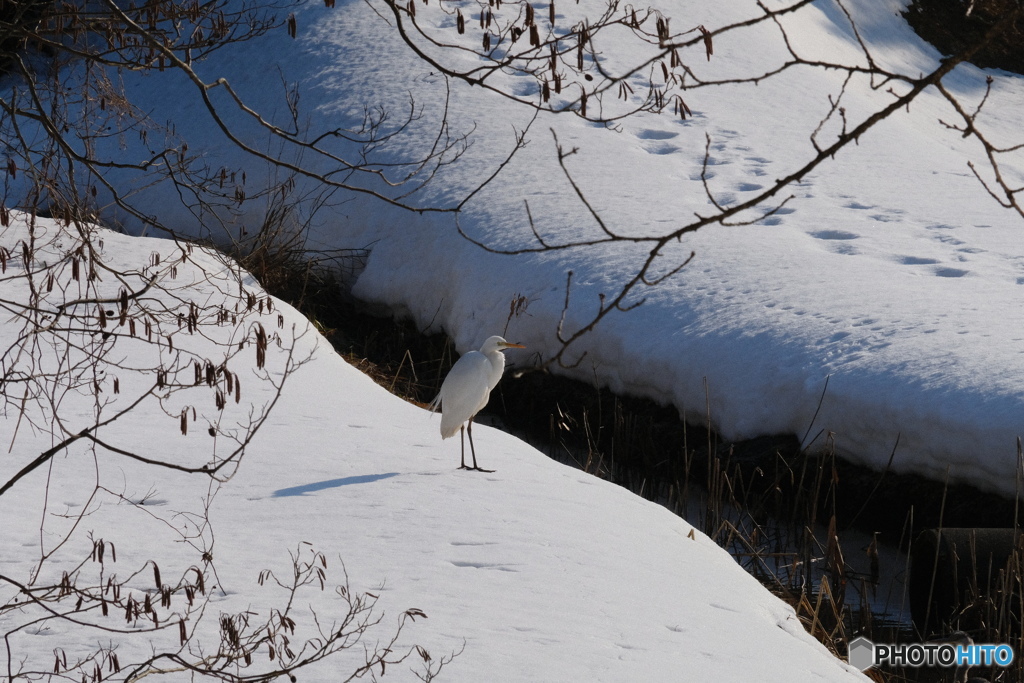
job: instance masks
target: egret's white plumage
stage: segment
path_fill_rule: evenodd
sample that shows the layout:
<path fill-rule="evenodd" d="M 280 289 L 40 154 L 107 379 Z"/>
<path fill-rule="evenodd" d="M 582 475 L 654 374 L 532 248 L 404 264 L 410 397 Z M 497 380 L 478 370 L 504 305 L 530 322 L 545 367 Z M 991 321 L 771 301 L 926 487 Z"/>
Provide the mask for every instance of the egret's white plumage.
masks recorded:
<path fill-rule="evenodd" d="M 480 470 L 477 465 L 471 431 L 473 417 L 488 403 L 490 393 L 501 379 L 505 365 L 505 358 L 502 351 L 508 348 L 524 348 L 519 344 L 511 343 L 499 336 L 492 336 L 485 341 L 479 351 L 470 351 L 459 358 L 446 377 L 438 395 L 430 405 L 432 412 L 439 407 L 443 410 L 440 429 L 442 438 L 446 439 L 463 429 L 468 430 L 474 467 L 466 467 L 464 459 L 464 439 L 462 445 L 462 468 Z"/>

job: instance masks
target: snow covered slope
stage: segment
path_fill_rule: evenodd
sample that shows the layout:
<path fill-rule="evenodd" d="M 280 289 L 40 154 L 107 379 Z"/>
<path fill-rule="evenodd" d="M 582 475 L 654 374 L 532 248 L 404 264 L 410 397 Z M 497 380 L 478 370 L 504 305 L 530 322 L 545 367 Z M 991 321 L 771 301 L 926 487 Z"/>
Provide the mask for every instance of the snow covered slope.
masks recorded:
<path fill-rule="evenodd" d="M 42 550 L 52 551 L 40 578 L 57 577 L 88 553 L 87 532 L 117 547 L 117 559 L 106 563 L 110 575 L 123 576 L 147 559 L 157 561 L 167 578 L 185 570 L 202 548 L 208 548 L 216 567 L 214 598 L 206 614 L 214 629 L 200 630 L 198 638 L 216 638 L 216 615 L 249 609 L 252 623 L 267 617 L 274 589 L 256 584 L 261 570 L 268 567 L 288 576 L 287 552 L 308 543 L 327 557 L 328 586 L 342 582 L 340 557 L 354 588 L 379 594 L 386 633 L 404 609 L 419 608 L 429 616 L 407 626 L 399 645 L 422 644 L 435 658 L 462 651 L 439 680 L 466 681 L 840 681 L 868 680 L 835 658 L 805 632 L 791 609 L 769 593 L 708 538 L 670 513 L 615 486 L 559 464 L 511 436 L 480 425 L 476 431 L 476 447 L 493 474 L 457 471 L 457 445 L 439 439 L 437 417 L 394 397 L 336 356 L 324 339 L 311 331 L 296 342 L 295 357 L 314 356 L 295 372 L 231 482 L 212 488 L 211 528 L 193 529 L 211 492 L 207 478 L 144 466 L 109 451 L 74 447 L 0 497 L 4 553 L 0 574 L 25 580 Z M 152 403 L 144 403 L 134 414 L 103 429 L 106 441 L 144 443 L 148 457 L 178 462 L 204 457 L 211 441 L 202 430 L 189 438 L 176 433 L 177 422 Z M 71 659 L 96 647 L 94 635 L 52 623 L 45 629 L 22 629 L 11 637 L 13 661 L 49 670 L 57 646 Z M 155 250 L 173 254 L 168 242 L 100 232 L 106 265 L 116 269 L 143 268 Z M 300 593 L 299 634 L 311 627 L 310 609 L 325 618 L 337 610 L 340 599 L 333 591 Z M 0 482 L 36 455 L 47 435 L 16 440 L 16 449 L 0 459 Z M 364 656 L 361 647 L 300 675 L 303 680 L 331 681 Z M 251 359 L 237 358 L 232 367 L 245 386 L 243 406 L 262 397 Z M 280 330 L 307 330 L 306 320 L 279 301 L 273 314 L 260 319 Z M 55 534 L 85 504 L 88 509 L 71 544 L 54 548 Z M 181 298 L 208 298 L 207 281 L 186 285 L 194 269 L 181 265 Z M 122 667 L 149 649 L 129 642 L 118 646 Z M 22 225 L 0 232 L 0 244 L 10 247 L 26 235 Z M 27 616 L 14 612 L 0 616 L 0 630 L 6 632 Z M 404 666 L 388 670 L 388 679 L 413 680 Z M 4 416 L 2 433 L 11 435 L 16 413 Z M 53 237 L 58 226 L 43 220 L 37 230 Z M 11 279 L 0 281 L 0 298 L 11 297 Z M 177 648 L 176 630 L 164 638 L 163 647 Z M 140 594 L 150 586 L 148 569 L 138 581 Z M 93 481 L 106 488 L 90 499 Z M 105 633 L 114 645 L 130 638 Z M 98 570 L 97 563 L 87 563 L 82 576 Z M 183 544 L 177 532 L 196 532 Z M 12 592 L 0 581 L 0 599 Z M 0 326 L 5 342 L 13 326 Z M 246 291 L 263 295 L 247 280 Z M 197 254 L 197 264 L 215 265 Z"/>

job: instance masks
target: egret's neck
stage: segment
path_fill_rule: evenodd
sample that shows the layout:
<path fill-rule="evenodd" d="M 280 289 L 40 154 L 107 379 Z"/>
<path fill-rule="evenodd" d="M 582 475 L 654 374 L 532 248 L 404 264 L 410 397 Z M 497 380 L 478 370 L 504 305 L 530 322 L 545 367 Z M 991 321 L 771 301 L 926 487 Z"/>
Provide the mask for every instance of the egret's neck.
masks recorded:
<path fill-rule="evenodd" d="M 503 374 L 506 359 L 503 353 L 499 351 L 495 351 L 486 355 L 492 367 L 492 371 L 489 380 L 489 390 L 493 390 L 501 378 Z"/>

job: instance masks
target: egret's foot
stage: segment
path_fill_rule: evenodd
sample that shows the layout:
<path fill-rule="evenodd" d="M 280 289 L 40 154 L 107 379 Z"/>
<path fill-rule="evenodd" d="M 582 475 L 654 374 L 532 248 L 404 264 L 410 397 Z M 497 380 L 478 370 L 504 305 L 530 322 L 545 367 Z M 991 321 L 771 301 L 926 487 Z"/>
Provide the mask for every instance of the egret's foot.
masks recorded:
<path fill-rule="evenodd" d="M 471 468 L 467 468 L 469 469 L 485 473 L 494 473 L 495 471 L 496 470 L 485 469 L 478 467 L 473 467 Z"/>

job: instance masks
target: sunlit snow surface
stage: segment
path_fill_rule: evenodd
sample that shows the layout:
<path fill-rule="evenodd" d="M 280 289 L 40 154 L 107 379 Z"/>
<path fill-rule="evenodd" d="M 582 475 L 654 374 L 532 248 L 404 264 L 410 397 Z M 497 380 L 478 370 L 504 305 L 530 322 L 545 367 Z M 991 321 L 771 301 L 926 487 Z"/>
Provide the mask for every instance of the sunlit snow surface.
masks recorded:
<path fill-rule="evenodd" d="M 939 123 L 956 116 L 933 89 L 782 194 L 793 198 L 776 214 L 750 227 L 707 227 L 668 249 L 662 262 L 667 270 L 696 250 L 695 260 L 661 286 L 637 292 L 642 307 L 610 316 L 578 344 L 568 361 L 587 355 L 571 375 L 674 405 L 690 417 L 704 414 L 706 377 L 713 420 L 727 439 L 774 433 L 833 434 L 842 454 L 880 469 L 898 442 L 893 468 L 966 481 L 1009 495 L 1014 491 L 1015 442 L 1024 416 L 1024 221 L 989 198 L 966 164 L 984 162 L 979 146 Z M 568 116 L 541 116 L 527 134 L 528 144 L 497 179 L 464 208 L 459 222 L 467 234 L 493 247 L 536 246 L 525 211 L 527 201 L 539 234 L 552 243 L 601 233 L 557 167 L 553 129 L 565 149 L 579 149 L 566 163 L 585 195 L 613 230 L 630 235 L 659 235 L 712 210 L 700 179 L 707 144 L 707 185 L 721 204 L 740 201 L 802 165 L 813 153 L 808 138 L 841 88 L 841 73 L 803 68 L 753 86 L 697 89 L 684 93 L 693 116 L 682 122 L 668 114 L 635 116 L 611 131 Z M 553 354 L 568 270 L 575 272 L 565 330 L 587 323 L 602 293 L 610 295 L 640 266 L 647 247 L 622 244 L 512 257 L 490 254 L 460 238 L 450 215 L 419 215 L 337 192 L 314 218 L 315 242 L 331 247 L 371 248 L 355 293 L 454 337 L 461 352 L 505 328 L 510 302 L 517 294 L 530 300 L 526 314 L 511 321 L 504 336 L 530 347 L 511 361 L 522 364 Z M 366 4 L 352 0 L 329 10 L 314 3 L 298 11 L 299 39 L 280 33 L 224 52 L 196 67 L 207 80 L 223 75 L 258 109 L 280 113 L 285 82 L 298 84 L 305 124 L 315 131 L 358 124 L 365 107 L 384 106 L 400 121 L 412 96 L 422 118 L 385 150 L 386 158 L 408 160 L 432 145 L 444 99 L 445 82 L 400 44 L 389 25 Z M 453 135 L 472 131 L 470 149 L 410 200 L 420 206 L 450 205 L 495 169 L 531 112 L 504 99 L 455 83 L 449 116 Z M 187 83 L 177 90 L 158 78 L 127 81 L 142 107 L 165 114 L 213 163 L 248 171 L 249 185 L 257 185 L 266 165 L 235 152 L 212 128 Z M 916 37 L 901 17 L 899 0 L 854 0 L 846 4 L 876 62 L 914 77 L 935 67 L 941 55 Z M 964 66 L 946 84 L 975 107 L 991 74 L 996 82 L 978 123 L 1001 145 L 1019 142 L 1024 93 L 1022 77 Z M 784 58 L 778 28 L 766 25 L 721 37 L 709 62 L 700 46 L 682 58 L 703 76 L 747 75 L 768 69 Z M 784 19 L 795 48 L 805 57 L 864 62 L 843 11 L 823 1 Z M 759 14 L 756 5 L 739 2 L 666 2 L 674 27 L 723 25 Z M 851 122 L 891 99 L 855 77 L 843 97 Z M 625 38 L 608 37 L 601 47 L 614 63 L 630 61 Z M 146 201 L 174 225 L 189 226 L 189 216 L 174 218 L 173 202 L 151 195 Z M 1023 177 L 1019 155 L 1004 158 L 1008 178 Z M 821 139 L 839 131 L 830 123 Z"/>
<path fill-rule="evenodd" d="M 496 473 L 459 472 L 455 444 L 439 439 L 437 417 L 394 397 L 340 359 L 296 311 L 279 302 L 275 311 L 256 318 L 286 338 L 296 330 L 295 357 L 314 357 L 293 375 L 234 479 L 218 489 L 203 478 L 142 466 L 110 452 L 71 448 L 0 496 L 3 550 L 0 573 L 24 580 L 42 550 L 55 553 L 44 565 L 40 580 L 56 579 L 89 552 L 86 533 L 115 546 L 118 560 L 106 559 L 106 575 L 126 576 L 149 560 L 157 561 L 168 584 L 198 561 L 199 548 L 208 548 L 217 567 L 206 625 L 195 638 L 208 652 L 217 646 L 217 615 L 249 610 L 254 624 L 281 605 L 281 591 L 256 582 L 265 567 L 288 577 L 288 551 L 317 549 L 327 556 L 327 590 L 300 593 L 295 642 L 312 628 L 311 611 L 325 623 L 337 618 L 340 600 L 329 588 L 343 581 L 342 561 L 353 588 L 377 594 L 385 617 L 374 637 L 386 637 L 405 609 L 418 608 L 429 617 L 408 625 L 400 645 L 422 644 L 435 658 L 462 651 L 439 680 L 457 681 L 830 681 L 865 680 L 808 636 L 789 607 L 768 593 L 724 551 L 682 519 L 618 487 L 555 462 L 512 436 L 478 425 L 475 439 L 482 462 Z M 107 442 L 125 440 L 150 458 L 179 462 L 188 455 L 203 458 L 213 443 L 201 428 L 182 437 L 176 420 L 149 403 L 103 431 Z M 45 629 L 22 629 L 9 638 L 14 664 L 50 667 L 56 647 L 72 658 L 97 647 L 96 633 L 51 622 Z M 170 242 L 100 232 L 103 261 L 114 269 L 142 268 L 158 250 L 167 262 L 176 250 Z M 0 461 L 0 479 L 5 481 L 49 444 L 45 433 L 25 434 Z M 362 648 L 299 674 L 301 680 L 330 681 L 361 664 Z M 175 279 L 181 300 L 210 298 L 199 268 L 182 265 Z M 245 388 L 241 407 L 267 398 L 245 356 L 232 363 Z M 146 644 L 105 633 L 101 643 L 117 644 L 122 666 L 149 652 Z M 191 531 L 212 491 L 211 524 L 186 545 L 175 530 Z M 85 503 L 88 510 L 71 545 L 55 544 Z M 26 236 L 22 225 L 0 231 L 0 244 L 10 247 Z M 177 649 L 177 628 L 154 639 L 155 647 Z M 195 253 L 193 262 L 214 274 L 222 272 L 217 260 Z M 415 656 L 384 679 L 408 680 Z M 4 633 L 25 618 L 15 611 L 0 618 Z M 134 583 L 139 596 L 152 584 L 148 567 Z M 79 617 L 118 627 L 124 620 L 93 615 Z M 36 234 L 56 235 L 54 223 L 40 219 Z M 279 354 L 271 346 L 267 368 L 279 375 Z M 86 562 L 81 582 L 101 571 L 98 562 Z M 10 436 L 17 414 L 10 410 L 1 432 Z M 203 343 L 182 331 L 176 344 Z M 15 325 L 0 326 L 6 348 Z M 221 327 L 203 329 L 215 341 Z M 94 482 L 106 488 L 90 500 Z M 18 263 L 10 262 L 7 275 L 17 275 Z M 7 279 L 3 297 L 15 296 Z M 260 292 L 244 277 L 245 291 Z M 126 389 L 110 405 L 129 399 Z"/>
<path fill-rule="evenodd" d="M 967 164 L 985 164 L 979 145 L 940 124 L 957 117 L 933 89 L 778 196 L 792 198 L 778 213 L 749 227 L 710 226 L 667 249 L 662 261 L 666 271 L 696 251 L 691 264 L 659 287 L 634 293 L 646 303 L 631 312 L 613 314 L 578 344 L 567 360 L 587 356 L 569 375 L 674 405 L 689 416 L 704 415 L 706 378 L 712 421 L 729 440 L 773 433 L 832 435 L 842 454 L 881 469 L 898 443 L 892 468 L 967 482 L 1012 495 L 1017 438 L 1024 415 L 1024 221 L 988 197 Z M 812 154 L 809 136 L 842 88 L 841 72 L 799 68 L 759 84 L 687 90 L 690 119 L 645 114 L 624 120 L 614 131 L 567 116 L 540 116 L 527 133 L 527 144 L 494 182 L 465 206 L 459 221 L 464 232 L 494 248 L 536 247 L 525 209 L 527 202 L 538 232 L 550 243 L 602 234 L 557 167 L 553 129 L 565 150 L 578 149 L 566 164 L 595 210 L 614 231 L 632 235 L 660 235 L 713 210 L 700 179 L 706 150 L 708 187 L 720 204 L 738 202 L 801 166 Z M 411 213 L 337 191 L 313 218 L 315 245 L 371 250 L 355 285 L 356 295 L 453 336 L 462 352 L 505 328 L 510 302 L 517 294 L 530 300 L 526 314 L 512 320 L 504 336 L 529 348 L 510 360 L 521 365 L 554 353 L 568 270 L 574 273 L 566 331 L 589 322 L 602 293 L 611 296 L 641 265 L 647 247 L 622 244 L 512 257 L 489 254 L 458 236 L 452 216 Z M 398 123 L 413 100 L 420 118 L 383 150 L 384 159 L 408 161 L 434 144 L 444 103 L 445 81 L 404 47 L 384 18 L 364 2 L 349 0 L 330 10 L 315 2 L 297 9 L 298 39 L 284 32 L 224 50 L 195 67 L 207 82 L 225 76 L 253 107 L 283 121 L 285 85 L 297 84 L 302 122 L 312 133 L 359 124 L 365 110 L 381 105 Z M 449 114 L 451 135 L 470 133 L 470 149 L 409 200 L 418 206 L 451 205 L 496 169 L 529 119 L 530 110 L 478 89 L 453 82 Z M 171 122 L 212 165 L 247 172 L 249 190 L 259 186 L 267 164 L 236 151 L 211 124 L 190 83 L 125 74 L 127 87 L 141 108 Z M 875 61 L 914 78 L 938 65 L 939 54 L 916 37 L 900 16 L 902 0 L 851 0 L 845 3 Z M 1020 76 L 960 66 L 945 82 L 971 109 L 978 104 L 990 74 L 994 88 L 977 122 L 998 145 L 1020 143 L 1024 82 Z M 681 56 L 702 77 L 748 76 L 777 66 L 785 57 L 778 28 L 771 23 L 720 37 L 709 62 L 701 45 Z M 802 56 L 865 63 L 843 10 L 825 0 L 782 19 L 795 48 Z M 715 2 L 664 2 L 676 30 L 701 24 L 711 29 L 759 15 L 755 2 Z M 847 120 L 856 121 L 892 99 L 885 90 L 854 77 L 843 98 Z M 194 218 L 174 208 L 179 198 L 151 191 L 138 201 L 183 231 L 193 230 Z M 631 62 L 628 37 L 611 33 L 599 46 L 611 66 Z M 269 137 L 233 115 L 223 92 L 210 91 L 248 143 L 266 146 Z M 1024 178 L 1019 152 L 1002 160 L 1011 185 Z M 591 4 L 559 6 L 559 21 L 569 25 Z M 532 82 L 507 76 L 504 86 L 525 96 Z M 307 153 L 300 161 L 325 172 L 333 166 Z M 429 7 L 421 14 L 425 21 L 455 22 Z M 255 222 L 264 203 L 253 201 L 243 222 Z M 840 129 L 833 120 L 819 135 L 830 141 Z M 323 189 L 308 180 L 299 189 Z"/>

